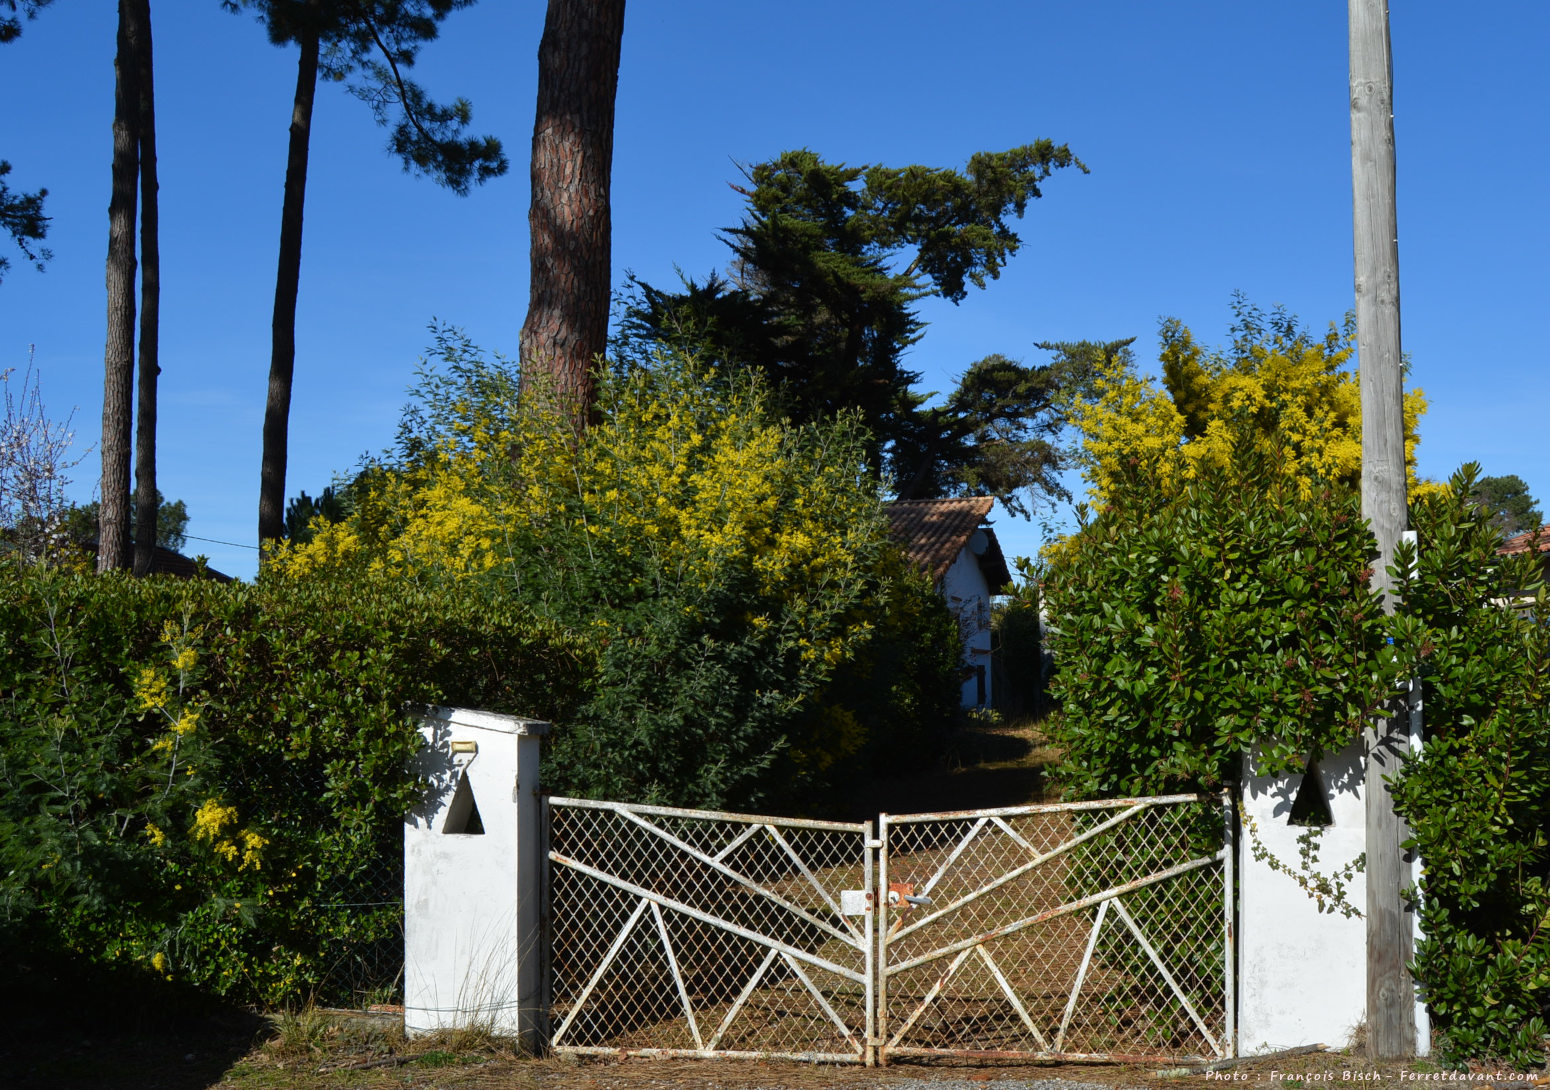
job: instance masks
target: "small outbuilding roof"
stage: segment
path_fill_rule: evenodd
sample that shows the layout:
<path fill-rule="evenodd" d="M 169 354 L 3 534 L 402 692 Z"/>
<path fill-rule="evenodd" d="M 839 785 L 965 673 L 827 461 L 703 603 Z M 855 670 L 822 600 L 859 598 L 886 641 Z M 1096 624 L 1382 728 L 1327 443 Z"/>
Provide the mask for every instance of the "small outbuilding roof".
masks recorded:
<path fill-rule="evenodd" d="M 993 531 L 984 523 L 993 505 L 993 497 L 974 497 L 894 501 L 886 506 L 893 536 L 903 547 L 910 561 L 928 573 L 933 580 L 940 580 L 977 531 L 985 533 L 985 546 L 976 553 L 980 566 L 993 592 L 998 591 L 1012 579 Z"/>
<path fill-rule="evenodd" d="M 206 566 L 201 567 L 199 559 L 192 558 L 157 544 L 153 552 L 149 574 L 165 574 L 185 579 L 204 578 L 224 583 L 234 582 L 233 577 Z M 94 558 L 97 554 L 98 542 L 94 539 L 81 543 L 81 547 Z"/>

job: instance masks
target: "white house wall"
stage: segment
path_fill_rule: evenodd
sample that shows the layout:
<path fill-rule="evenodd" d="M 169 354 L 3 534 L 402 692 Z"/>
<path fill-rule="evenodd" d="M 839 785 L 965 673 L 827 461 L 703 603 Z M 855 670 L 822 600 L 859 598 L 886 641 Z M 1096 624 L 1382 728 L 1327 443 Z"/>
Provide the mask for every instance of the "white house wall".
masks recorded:
<path fill-rule="evenodd" d="M 958 621 L 963 640 L 964 661 L 971 667 L 981 668 L 984 678 L 984 706 L 992 704 L 990 599 L 991 590 L 977 559 L 967 548 L 961 550 L 942 578 L 941 592 L 950 610 Z M 963 684 L 961 692 L 961 707 L 976 707 L 982 703 L 978 698 L 978 679 L 972 675 Z"/>

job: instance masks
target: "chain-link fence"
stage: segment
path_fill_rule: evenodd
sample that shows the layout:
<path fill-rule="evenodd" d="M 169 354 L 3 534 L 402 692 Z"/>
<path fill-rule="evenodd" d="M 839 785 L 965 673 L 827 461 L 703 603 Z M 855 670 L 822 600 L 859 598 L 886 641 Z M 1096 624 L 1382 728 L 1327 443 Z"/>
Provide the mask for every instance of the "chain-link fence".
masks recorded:
<path fill-rule="evenodd" d="M 401 825 L 394 825 L 379 836 L 373 850 L 340 869 L 338 874 L 320 876 L 320 900 L 316 907 L 324 925 L 323 968 L 314 1001 L 322 1005 L 363 1009 L 376 1004 L 401 1004 L 403 1000 L 404 942 L 404 875 Z"/>
<path fill-rule="evenodd" d="M 294 980 L 276 1002 L 359 1009 L 376 1004 L 401 1004 L 404 963 L 403 919 L 404 915 L 403 816 L 396 805 L 375 800 L 368 804 L 340 805 L 332 773 L 321 760 L 295 758 L 277 750 L 252 753 L 244 764 L 229 771 L 226 779 L 235 805 L 244 812 L 268 815 L 266 826 L 284 863 L 256 935 L 278 972 L 295 964 Z"/>
<path fill-rule="evenodd" d="M 557 1049 L 590 1052 L 635 1051 L 709 1056 L 742 1054 L 854 1061 L 866 1057 L 872 1026 L 872 917 L 863 906 L 872 875 L 869 826 L 552 799 L 549 803 L 551 1042 Z"/>
<path fill-rule="evenodd" d="M 1073 1058 L 1225 1056 L 1233 1049 L 1230 928 L 1231 853 L 1223 838 L 1231 812 L 1221 800 L 1174 796 L 881 819 L 882 879 L 891 892 L 881 923 L 882 1011 L 879 1020 L 885 1053 L 923 1055 L 964 1052 Z"/>

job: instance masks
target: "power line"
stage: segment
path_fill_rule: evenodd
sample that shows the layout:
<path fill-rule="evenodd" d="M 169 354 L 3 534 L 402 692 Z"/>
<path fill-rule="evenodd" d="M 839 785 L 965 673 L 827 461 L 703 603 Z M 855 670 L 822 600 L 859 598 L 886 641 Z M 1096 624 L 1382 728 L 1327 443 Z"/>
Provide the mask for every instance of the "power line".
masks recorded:
<path fill-rule="evenodd" d="M 235 547 L 250 549 L 258 551 L 258 546 L 215 539 L 211 539 L 188 534 L 183 534 L 186 539 L 219 544 Z"/>

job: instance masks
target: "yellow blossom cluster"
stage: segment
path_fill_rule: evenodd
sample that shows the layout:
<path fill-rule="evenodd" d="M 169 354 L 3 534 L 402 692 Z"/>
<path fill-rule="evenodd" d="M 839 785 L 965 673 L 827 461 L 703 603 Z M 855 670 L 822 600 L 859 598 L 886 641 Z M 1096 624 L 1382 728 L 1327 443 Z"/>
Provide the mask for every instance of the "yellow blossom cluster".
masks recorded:
<path fill-rule="evenodd" d="M 239 870 L 256 870 L 261 868 L 263 849 L 268 845 L 268 839 L 255 831 L 244 829 L 232 829 L 238 822 L 238 810 L 217 798 L 208 798 L 195 814 L 189 837 L 195 841 L 208 843 L 213 853 L 229 862 L 239 862 Z"/>
<path fill-rule="evenodd" d="M 214 842 L 218 841 L 227 827 L 237 821 L 238 814 L 235 807 L 226 805 L 216 798 L 210 798 L 205 801 L 195 815 L 194 822 L 190 832 L 193 839 Z"/>
<path fill-rule="evenodd" d="M 855 487 L 856 461 L 769 417 L 758 388 L 682 364 L 605 383 L 596 423 L 580 435 L 541 398 L 518 404 L 456 404 L 451 434 L 425 463 L 378 476 L 367 489 L 355 519 L 316 526 L 312 543 L 272 551 L 268 569 L 293 577 L 355 564 L 401 579 L 423 574 L 482 575 L 532 551 L 552 535 L 581 535 L 592 555 L 607 554 L 612 564 L 636 560 L 680 584 L 710 586 L 733 565 L 749 566 L 760 594 L 790 602 L 855 573 L 851 535 L 875 533 L 877 512 L 867 489 Z"/>
<path fill-rule="evenodd" d="M 200 656 L 194 642 L 202 635 L 198 629 L 190 630 L 187 625 L 168 620 L 163 625 L 159 640 L 165 646 L 171 673 L 156 665 L 141 666 L 133 685 L 132 698 L 138 711 L 155 713 L 169 724 L 170 731 L 152 743 L 152 752 L 175 754 L 179 740 L 191 734 L 199 725 L 202 708 L 189 700 L 189 691 Z"/>
<path fill-rule="evenodd" d="M 1206 352 L 1182 325 L 1170 319 L 1162 329 L 1162 383 L 1139 373 L 1129 359 L 1114 358 L 1096 377 L 1091 394 L 1076 399 L 1070 417 L 1080 433 L 1080 455 L 1093 498 L 1102 503 L 1138 473 L 1168 491 L 1229 465 L 1245 445 L 1265 451 L 1305 499 L 1326 486 L 1341 490 L 1359 488 L 1361 468 L 1361 411 L 1358 375 L 1349 366 L 1353 351 L 1349 335 L 1334 329 L 1321 340 L 1287 328 L 1238 341 L 1229 353 Z M 1406 460 L 1413 493 L 1426 487 L 1414 475 L 1419 420 L 1427 408 L 1423 391 L 1413 388 L 1403 395 Z"/>
<path fill-rule="evenodd" d="M 153 711 L 165 708 L 169 698 L 168 678 L 156 668 L 147 666 L 141 669 L 134 685 L 134 700 L 139 711 Z"/>

